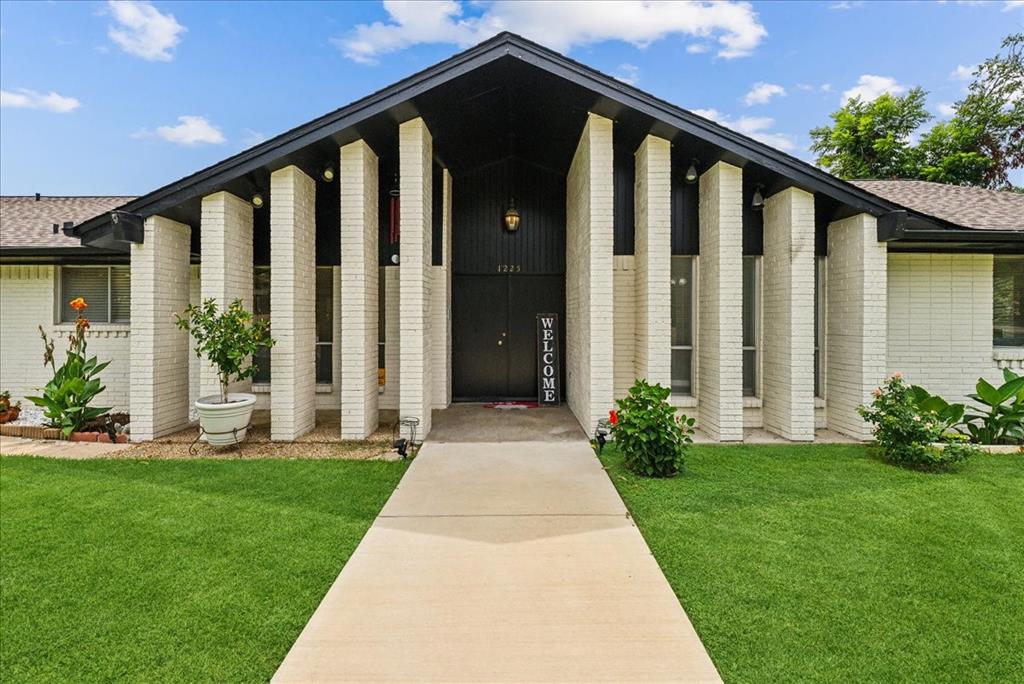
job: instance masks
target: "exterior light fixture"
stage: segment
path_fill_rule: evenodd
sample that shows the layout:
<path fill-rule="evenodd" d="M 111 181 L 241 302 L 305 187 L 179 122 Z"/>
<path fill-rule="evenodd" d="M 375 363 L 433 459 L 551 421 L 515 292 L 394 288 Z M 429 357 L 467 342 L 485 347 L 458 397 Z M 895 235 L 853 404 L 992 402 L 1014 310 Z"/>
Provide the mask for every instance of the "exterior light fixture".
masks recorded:
<path fill-rule="evenodd" d="M 521 218 L 519 213 L 514 204 L 514 200 L 510 199 L 509 206 L 504 215 L 504 221 L 505 227 L 508 232 L 513 233 L 517 231 L 519 227 Z"/>
<path fill-rule="evenodd" d="M 321 176 L 323 180 L 327 182 L 332 182 L 335 176 L 335 172 L 332 166 L 328 166 L 323 169 Z"/>
<path fill-rule="evenodd" d="M 251 203 L 254 207 L 258 209 L 264 207 L 264 197 L 259 193 L 255 193 L 251 199 Z"/>
<path fill-rule="evenodd" d="M 751 207 L 756 210 L 761 210 L 764 205 L 764 198 L 762 192 L 763 184 L 758 184 L 756 188 L 752 198 Z"/>
<path fill-rule="evenodd" d="M 697 164 L 697 160 L 693 159 L 691 163 L 687 169 L 685 175 L 685 181 L 690 184 L 696 182 L 698 178 Z"/>

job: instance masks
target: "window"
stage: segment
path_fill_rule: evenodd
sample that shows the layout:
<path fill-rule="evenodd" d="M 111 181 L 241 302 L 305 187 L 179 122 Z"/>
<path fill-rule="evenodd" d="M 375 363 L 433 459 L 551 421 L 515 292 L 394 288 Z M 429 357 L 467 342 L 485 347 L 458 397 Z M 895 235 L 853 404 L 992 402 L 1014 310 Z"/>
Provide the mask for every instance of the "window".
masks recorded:
<path fill-rule="evenodd" d="M 75 322 L 78 313 L 68 305 L 71 300 L 82 296 L 88 304 L 86 315 L 92 323 L 129 323 L 131 306 L 130 287 L 130 271 L 128 266 L 66 266 L 61 268 L 59 303 L 60 322 L 64 323 Z"/>
<path fill-rule="evenodd" d="M 994 259 L 993 276 L 993 345 L 998 346 L 1024 346 L 1024 256 L 1012 256 L 996 255 Z"/>
<path fill-rule="evenodd" d="M 328 266 L 316 268 L 316 288 L 315 297 L 316 315 L 315 332 L 316 336 L 315 377 L 317 384 L 331 384 L 333 379 L 333 268 Z M 259 319 L 270 319 L 270 299 L 271 277 L 270 267 L 258 266 L 254 270 L 254 289 L 253 308 L 254 316 Z M 261 384 L 269 383 L 271 378 L 271 353 L 268 347 L 254 355 L 253 362 L 259 369 L 253 379 L 254 383 Z M 271 317 L 271 334 L 273 334 L 272 321 Z"/>
<path fill-rule="evenodd" d="M 757 382 L 757 373 L 758 311 L 760 304 L 760 257 L 754 256 L 743 256 L 742 295 L 742 337 L 743 351 L 742 386 L 744 396 L 756 396 L 758 391 Z"/>
<path fill-rule="evenodd" d="M 692 396 L 693 390 L 693 256 L 671 256 L 671 390 L 673 394 Z"/>
<path fill-rule="evenodd" d="M 816 257 L 815 268 L 814 315 L 814 389 L 816 397 L 823 398 L 824 394 L 823 380 L 824 376 L 823 357 L 826 309 L 825 302 L 826 292 L 825 288 L 826 278 L 826 262 L 825 257 Z"/>

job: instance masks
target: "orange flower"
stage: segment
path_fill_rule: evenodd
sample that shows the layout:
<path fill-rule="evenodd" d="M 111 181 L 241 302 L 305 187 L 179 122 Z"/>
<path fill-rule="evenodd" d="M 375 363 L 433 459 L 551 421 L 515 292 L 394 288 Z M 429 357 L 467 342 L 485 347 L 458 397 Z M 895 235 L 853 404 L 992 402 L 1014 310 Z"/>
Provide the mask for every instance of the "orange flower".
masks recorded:
<path fill-rule="evenodd" d="M 78 311 L 82 311 L 88 306 L 86 302 L 81 296 L 70 301 L 69 304 L 74 310 Z"/>

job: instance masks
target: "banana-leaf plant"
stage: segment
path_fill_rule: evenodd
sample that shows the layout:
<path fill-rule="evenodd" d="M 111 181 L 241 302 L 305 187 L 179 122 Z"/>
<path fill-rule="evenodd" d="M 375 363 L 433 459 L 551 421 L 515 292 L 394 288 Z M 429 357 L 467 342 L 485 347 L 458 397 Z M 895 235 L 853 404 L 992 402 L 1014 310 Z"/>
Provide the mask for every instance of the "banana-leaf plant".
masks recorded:
<path fill-rule="evenodd" d="M 69 347 L 65 361 L 60 367 L 55 366 L 54 343 L 50 340 L 42 326 L 38 327 L 44 344 L 44 365 L 50 365 L 53 371 L 53 377 L 43 389 L 42 396 L 27 397 L 30 401 L 44 409 L 44 414 L 52 426 L 60 428 L 65 437 L 91 421 L 107 413 L 111 407 L 90 407 L 92 400 L 105 389 L 98 376 L 111 362 L 99 362 L 97 357 L 87 357 L 87 346 L 86 333 L 89 327 L 89 320 L 81 313 L 88 305 L 82 297 L 71 300 L 71 305 L 78 313 L 74 330 L 69 337 Z"/>
<path fill-rule="evenodd" d="M 930 415 L 942 428 L 943 434 L 953 430 L 962 420 L 966 409 L 965 405 L 960 403 L 950 403 L 940 396 L 931 394 L 921 386 L 913 385 L 910 389 L 910 395 L 920 413 Z"/>
<path fill-rule="evenodd" d="M 1002 385 L 996 387 L 984 379 L 979 379 L 975 393 L 968 396 L 988 411 L 984 413 L 979 412 L 967 413 L 965 420 L 965 426 L 974 442 L 985 444 L 1017 444 L 1024 443 L 1024 376 L 1020 376 L 1009 369 L 1003 369 L 1004 381 Z"/>

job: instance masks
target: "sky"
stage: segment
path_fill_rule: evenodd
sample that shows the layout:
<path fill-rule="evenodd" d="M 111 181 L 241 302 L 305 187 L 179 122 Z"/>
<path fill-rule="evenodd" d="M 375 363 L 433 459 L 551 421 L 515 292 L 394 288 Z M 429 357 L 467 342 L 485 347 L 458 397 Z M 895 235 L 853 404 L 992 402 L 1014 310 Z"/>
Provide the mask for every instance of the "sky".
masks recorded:
<path fill-rule="evenodd" d="M 997 51 L 1004 35 L 1024 30 L 1024 0 L 981 2 L 726 2 L 714 3 L 544 2 L 259 2 L 0 2 L 0 194 L 129 195 L 146 193 L 388 85 L 503 30 L 515 31 L 664 99 L 714 119 L 810 162 L 808 130 L 829 122 L 828 115 L 853 93 L 868 98 L 921 85 L 928 91 L 928 107 L 938 121 L 949 116 L 952 103 L 962 97 L 974 66 Z M 1024 170 L 1011 174 L 1016 184 L 1024 184 Z"/>

